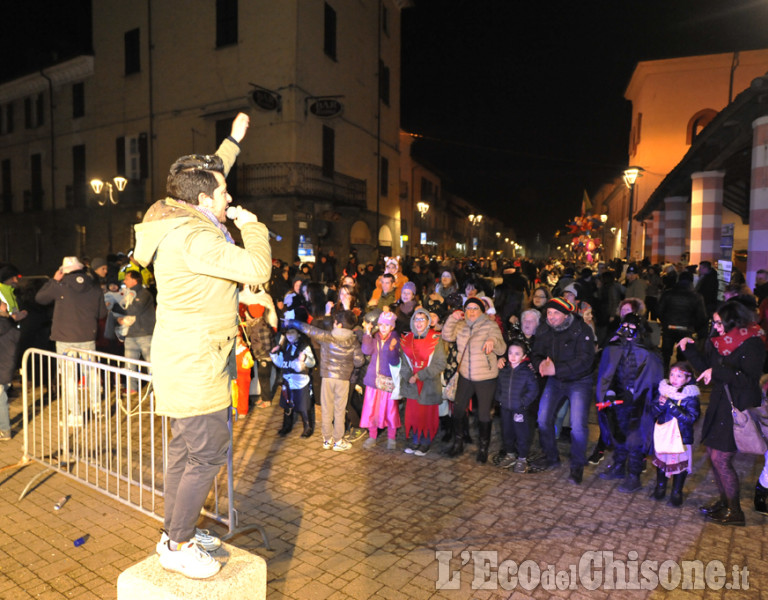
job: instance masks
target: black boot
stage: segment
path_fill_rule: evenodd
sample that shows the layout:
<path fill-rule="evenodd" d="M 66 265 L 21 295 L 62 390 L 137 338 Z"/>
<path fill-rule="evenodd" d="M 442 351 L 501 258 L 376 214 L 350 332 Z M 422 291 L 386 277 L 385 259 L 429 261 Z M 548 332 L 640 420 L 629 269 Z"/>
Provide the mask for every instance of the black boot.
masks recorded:
<path fill-rule="evenodd" d="M 463 417 L 453 417 L 453 426 L 454 432 L 452 444 L 445 452 L 445 455 L 451 458 L 454 458 L 462 454 L 464 450 L 464 438 L 462 433 L 463 423 Z"/>
<path fill-rule="evenodd" d="M 303 412 L 299 412 L 303 425 L 303 431 L 300 437 L 306 438 L 311 436 L 313 432 L 313 428 L 310 424 L 310 419 L 308 414 Z"/>
<path fill-rule="evenodd" d="M 483 464 L 487 462 L 489 448 L 492 428 L 492 422 L 483 422 L 479 421 L 478 426 L 479 434 L 478 449 L 476 457 L 476 461 Z"/>
<path fill-rule="evenodd" d="M 281 429 L 277 432 L 279 436 L 283 437 L 291 431 L 293 427 L 293 422 L 294 418 L 293 411 L 289 412 L 284 412 L 283 417 L 283 421 Z"/>
<path fill-rule="evenodd" d="M 442 442 L 447 442 L 451 439 L 453 435 L 453 431 L 452 420 L 451 416 L 440 417 L 440 426 L 444 433 L 441 439 Z"/>
<path fill-rule="evenodd" d="M 605 480 L 609 480 L 624 479 L 625 475 L 626 467 L 626 460 L 615 461 L 615 462 L 607 467 L 605 471 L 599 474 L 599 478 Z"/>
<path fill-rule="evenodd" d="M 678 507 L 682 505 L 683 497 L 683 487 L 688 472 L 684 471 L 683 472 L 673 475 L 672 482 L 672 489 L 670 495 L 669 503 L 671 506 Z"/>
<path fill-rule="evenodd" d="M 741 509 L 739 496 L 732 498 L 727 498 L 725 507 L 715 512 L 706 515 L 707 519 L 714 521 L 720 524 L 726 525 L 745 526 L 745 515 Z"/>
<path fill-rule="evenodd" d="M 713 514 L 723 509 L 727 506 L 727 499 L 723 493 L 720 497 L 699 508 L 700 512 L 706 516 Z"/>
<path fill-rule="evenodd" d="M 463 438 L 463 442 L 467 444 L 472 444 L 473 442 L 470 433 L 469 413 L 465 413 L 461 423 L 461 427 L 457 430 L 462 432 Z M 454 427 L 456 427 L 456 423 L 454 420 Z"/>
<path fill-rule="evenodd" d="M 307 413 L 307 419 L 304 430 L 300 436 L 306 438 L 312 436 L 314 432 L 316 420 L 315 422 L 315 408 L 314 404 L 310 404 Z"/>
<path fill-rule="evenodd" d="M 754 502 L 755 510 L 763 514 L 768 514 L 768 506 L 767 502 L 768 498 L 768 488 L 763 487 L 758 480 L 755 491 Z"/>
<path fill-rule="evenodd" d="M 668 479 L 662 469 L 657 468 L 657 476 L 656 485 L 652 493 L 652 497 L 656 500 L 661 500 L 665 498 L 667 487 Z"/>

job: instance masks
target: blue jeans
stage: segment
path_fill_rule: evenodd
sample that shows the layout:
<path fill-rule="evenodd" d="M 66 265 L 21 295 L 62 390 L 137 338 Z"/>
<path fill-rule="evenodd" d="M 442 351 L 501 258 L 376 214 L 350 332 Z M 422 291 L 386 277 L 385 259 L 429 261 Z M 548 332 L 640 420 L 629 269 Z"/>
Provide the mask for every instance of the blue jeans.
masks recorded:
<path fill-rule="evenodd" d="M 548 461 L 553 462 L 559 461 L 554 425 L 556 413 L 566 399 L 570 399 L 571 431 L 571 467 L 583 467 L 586 463 L 586 450 L 588 439 L 588 417 L 589 409 L 593 396 L 592 376 L 588 375 L 581 379 L 571 382 L 563 382 L 552 376 L 548 378 L 540 402 L 538 417 L 540 443 Z"/>
<path fill-rule="evenodd" d="M 0 432 L 10 434 L 11 428 L 8 404 L 8 396 L 6 391 L 8 386 L 0 383 Z"/>
<path fill-rule="evenodd" d="M 144 361 L 151 362 L 150 354 L 152 338 L 152 335 L 145 335 L 147 336 L 126 337 L 124 343 L 124 354 L 125 358 L 134 359 L 138 360 L 143 357 Z M 126 389 L 130 392 L 137 387 L 135 381 L 129 380 Z M 136 370 L 135 366 L 129 363 L 127 366 L 131 370 Z"/>
<path fill-rule="evenodd" d="M 83 400 L 89 399 L 91 407 L 95 408 L 99 407 L 100 381 L 97 373 L 85 366 L 68 361 L 63 361 L 59 368 L 61 372 L 60 376 L 63 386 L 68 414 L 80 414 L 86 407 L 78 397 L 78 388 L 82 382 L 85 391 L 82 396 Z M 66 354 L 79 358 L 86 358 L 87 354 L 80 354 L 77 350 L 85 350 L 96 351 L 96 341 L 86 342 L 64 342 L 56 341 L 55 345 L 57 354 Z"/>

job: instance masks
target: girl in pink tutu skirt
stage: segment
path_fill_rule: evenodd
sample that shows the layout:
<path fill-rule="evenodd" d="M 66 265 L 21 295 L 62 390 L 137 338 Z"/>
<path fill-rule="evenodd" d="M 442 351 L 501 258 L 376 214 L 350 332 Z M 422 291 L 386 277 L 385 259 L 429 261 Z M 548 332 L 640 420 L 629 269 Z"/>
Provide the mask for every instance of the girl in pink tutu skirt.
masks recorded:
<path fill-rule="evenodd" d="M 397 401 L 391 397 L 398 381 L 399 373 L 400 337 L 394 330 L 397 316 L 392 312 L 383 312 L 378 319 L 378 332 L 372 336 L 372 323 L 364 322 L 365 333 L 362 342 L 362 352 L 371 357 L 364 381 L 366 388 L 360 424 L 360 428 L 369 428 L 369 438 L 363 444 L 364 448 L 372 448 L 376 443 L 378 429 L 386 427 L 388 436 L 387 449 L 392 450 L 396 449 L 396 433 L 401 424 Z"/>

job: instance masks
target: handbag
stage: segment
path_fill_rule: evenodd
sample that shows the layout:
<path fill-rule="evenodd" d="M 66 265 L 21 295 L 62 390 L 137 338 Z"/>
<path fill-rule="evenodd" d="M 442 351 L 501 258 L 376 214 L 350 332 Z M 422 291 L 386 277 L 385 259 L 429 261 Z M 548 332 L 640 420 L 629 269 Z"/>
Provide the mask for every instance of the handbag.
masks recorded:
<path fill-rule="evenodd" d="M 380 374 L 379 371 L 379 361 L 382 348 L 380 344 L 379 346 L 377 354 L 376 370 L 375 385 L 376 389 L 386 392 L 390 392 L 390 393 L 394 390 L 395 386 L 393 378 L 389 376 Z"/>
<path fill-rule="evenodd" d="M 654 428 L 653 439 L 655 452 L 666 454 L 679 454 L 685 452 L 685 447 L 682 441 L 677 418 L 673 418 L 662 424 L 657 423 Z"/>
<path fill-rule="evenodd" d="M 729 388 L 726 384 L 724 387 L 727 397 L 732 409 L 734 439 L 739 453 L 763 455 L 768 451 L 768 445 L 763 435 L 763 432 L 759 423 L 752 411 L 757 409 L 749 409 L 742 411 L 736 408 L 733 403 Z"/>

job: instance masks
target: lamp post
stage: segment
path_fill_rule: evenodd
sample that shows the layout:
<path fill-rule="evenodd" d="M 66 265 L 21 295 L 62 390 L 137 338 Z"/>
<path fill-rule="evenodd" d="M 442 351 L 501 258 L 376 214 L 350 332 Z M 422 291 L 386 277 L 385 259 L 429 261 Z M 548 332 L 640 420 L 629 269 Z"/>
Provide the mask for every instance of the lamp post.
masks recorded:
<path fill-rule="evenodd" d="M 602 250 L 601 255 L 604 261 L 606 257 L 607 251 L 605 244 L 606 242 L 605 229 L 605 223 L 607 222 L 608 216 L 607 214 L 600 214 L 601 228 L 601 238 Z"/>
<path fill-rule="evenodd" d="M 623 172 L 623 177 L 625 184 L 629 190 L 629 215 L 627 231 L 627 238 L 626 261 L 629 262 L 631 258 L 632 225 L 633 215 L 633 193 L 635 183 L 638 177 L 642 175 L 643 169 L 640 167 L 629 167 Z"/>
<path fill-rule="evenodd" d="M 421 233 L 426 233 L 426 223 L 425 218 L 428 211 L 429 211 L 430 205 L 425 202 L 421 201 L 417 203 L 417 209 L 420 215 L 422 223 Z"/>
<path fill-rule="evenodd" d="M 111 210 L 111 205 L 118 205 L 118 200 L 113 193 L 113 185 L 110 181 L 105 182 L 99 179 L 92 179 L 90 184 L 94 192 L 97 196 L 97 201 L 99 206 L 107 206 L 108 222 L 107 221 L 108 241 L 108 251 L 111 255 L 113 251 L 112 219 Z M 114 185 L 119 192 L 123 191 L 127 184 L 127 179 L 120 176 L 113 177 Z M 107 193 L 106 197 L 101 198 L 101 192 L 106 188 Z"/>
<path fill-rule="evenodd" d="M 471 234 L 472 232 L 472 228 L 478 228 L 478 247 L 473 249 L 477 255 L 479 248 L 479 228 L 483 218 L 483 216 L 478 214 L 479 215 L 470 214 L 468 218 L 471 224 Z M 473 237 L 475 236 L 470 236 Z"/>

